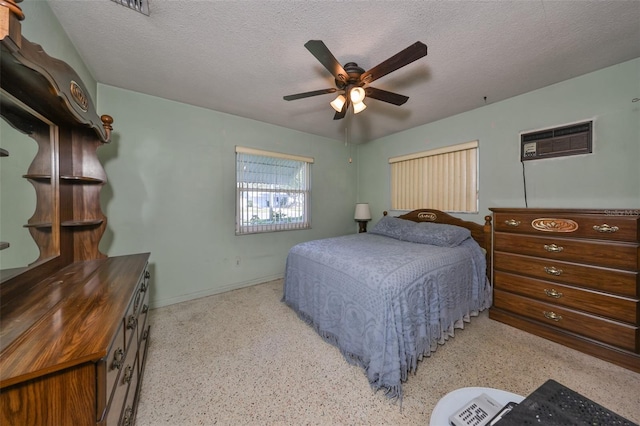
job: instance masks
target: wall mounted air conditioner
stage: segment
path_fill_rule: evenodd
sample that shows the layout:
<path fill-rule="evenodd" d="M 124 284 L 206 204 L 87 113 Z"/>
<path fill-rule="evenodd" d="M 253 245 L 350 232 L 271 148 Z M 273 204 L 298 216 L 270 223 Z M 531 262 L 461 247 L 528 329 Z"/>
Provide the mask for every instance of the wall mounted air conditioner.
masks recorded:
<path fill-rule="evenodd" d="M 521 161 L 535 160 L 539 159 L 592 153 L 592 139 L 593 121 L 584 122 L 560 127 L 541 130 L 521 134 Z"/>

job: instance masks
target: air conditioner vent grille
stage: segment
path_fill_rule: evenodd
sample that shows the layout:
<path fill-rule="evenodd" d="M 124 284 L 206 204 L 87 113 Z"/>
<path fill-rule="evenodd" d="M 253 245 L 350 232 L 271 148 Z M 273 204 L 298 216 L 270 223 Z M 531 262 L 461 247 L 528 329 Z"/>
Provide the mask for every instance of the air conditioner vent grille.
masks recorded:
<path fill-rule="evenodd" d="M 592 151 L 592 121 L 572 125 L 542 130 L 524 134 L 521 134 L 521 161 L 591 153 Z"/>
<path fill-rule="evenodd" d="M 555 129 L 553 133 L 555 137 L 572 134 L 580 133 L 589 132 L 591 128 L 591 122 L 587 122 L 589 123 L 584 123 L 573 126 L 566 127 Z"/>
<path fill-rule="evenodd" d="M 523 135 L 523 139 L 522 140 L 526 142 L 537 140 L 549 139 L 554 137 L 554 133 L 551 129 L 550 131 L 546 131 L 527 134 L 528 135 Z"/>
<path fill-rule="evenodd" d="M 139 12 L 145 15 L 149 16 L 149 11 L 148 0 L 111 0 L 116 3 L 120 4 L 131 9 Z"/>

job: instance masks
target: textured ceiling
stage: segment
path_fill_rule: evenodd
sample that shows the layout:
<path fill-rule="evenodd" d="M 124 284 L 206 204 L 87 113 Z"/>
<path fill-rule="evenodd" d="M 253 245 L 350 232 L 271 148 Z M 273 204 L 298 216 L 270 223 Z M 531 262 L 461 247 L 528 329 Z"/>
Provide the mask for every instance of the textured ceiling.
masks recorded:
<path fill-rule="evenodd" d="M 52 9 L 95 78 L 105 84 L 224 112 L 343 141 L 346 127 L 352 144 L 364 142 L 493 103 L 640 56 L 640 1 L 608 0 L 593 1 L 543 0 L 495 1 L 275 1 L 149 0 L 149 17 L 107 0 L 48 0 Z M 281 99 L 285 95 L 333 87 L 334 79 L 303 45 L 310 39 L 322 39 L 340 63 L 353 62 L 367 70 L 419 40 L 427 45 L 429 55 L 374 82 L 372 86 L 411 97 L 405 105 L 395 106 L 373 99 L 364 100 L 369 107 L 363 112 L 335 122 L 329 102 L 336 96 L 329 94 L 288 102 Z"/>

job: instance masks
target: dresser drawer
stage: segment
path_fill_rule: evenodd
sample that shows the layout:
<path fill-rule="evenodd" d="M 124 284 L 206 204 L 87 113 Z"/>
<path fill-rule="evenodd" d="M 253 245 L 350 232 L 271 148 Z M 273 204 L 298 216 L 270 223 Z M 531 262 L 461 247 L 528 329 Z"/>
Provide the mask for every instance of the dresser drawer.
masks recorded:
<path fill-rule="evenodd" d="M 121 373 L 117 381 L 112 399 L 108 409 L 106 421 L 107 426 L 115 425 L 119 424 L 119 420 L 121 416 L 128 391 L 131 383 L 135 381 L 137 374 L 137 366 L 136 361 L 138 345 L 136 339 L 131 339 L 134 341 L 127 351 L 125 360 L 121 369 Z"/>
<path fill-rule="evenodd" d="M 561 284 L 522 276 L 504 272 L 496 271 L 494 278 L 495 289 L 506 291 L 533 298 L 541 301 L 579 310 L 633 324 L 637 323 L 639 319 L 640 303 L 637 299 L 622 297 Z"/>
<path fill-rule="evenodd" d="M 636 272 L 618 270 L 534 257 L 495 251 L 494 256 L 494 267 L 496 271 L 505 271 L 556 282 L 575 285 L 608 292 L 625 296 L 638 297 L 638 273 Z"/>
<path fill-rule="evenodd" d="M 138 366 L 139 360 L 139 350 L 136 355 L 133 380 L 129 384 L 127 395 L 123 405 L 123 411 L 122 409 L 121 419 L 119 423 L 120 426 L 133 426 L 135 419 L 135 400 L 139 383 L 140 373 Z"/>
<path fill-rule="evenodd" d="M 536 300 L 495 289 L 494 294 L 494 307 L 501 309 L 571 332 L 634 352 L 638 352 L 638 327 L 591 315 Z"/>
<path fill-rule="evenodd" d="M 98 363 L 98 368 L 106 370 L 106 392 L 104 398 L 99 398 L 98 414 L 102 414 L 114 391 L 116 382 L 124 364 L 126 355 L 124 337 L 124 326 L 121 324 L 109 350 L 107 357 L 105 358 L 103 362 Z M 101 389 L 98 390 L 100 393 Z"/>
<path fill-rule="evenodd" d="M 499 232 L 512 232 L 534 234 L 558 234 L 566 237 L 596 239 L 619 241 L 637 242 L 639 235 L 638 223 L 640 219 L 638 216 L 626 215 L 615 216 L 588 214 L 536 213 L 514 212 L 495 212 L 494 217 L 494 231 Z"/>
<path fill-rule="evenodd" d="M 557 260 L 591 264 L 600 266 L 630 270 L 637 270 L 639 266 L 639 248 L 638 244 L 562 238 L 562 234 L 553 234 L 541 236 L 525 235 L 497 231 L 494 235 L 494 244 L 495 250 L 529 255 Z"/>

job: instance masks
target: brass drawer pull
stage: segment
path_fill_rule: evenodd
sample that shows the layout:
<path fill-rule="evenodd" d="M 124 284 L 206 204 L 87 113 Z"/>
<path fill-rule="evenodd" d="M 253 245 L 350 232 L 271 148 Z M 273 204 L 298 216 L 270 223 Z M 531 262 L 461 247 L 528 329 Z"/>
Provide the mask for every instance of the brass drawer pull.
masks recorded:
<path fill-rule="evenodd" d="M 138 309 L 141 299 L 141 292 L 139 292 L 136 294 L 136 298 L 135 298 L 133 311 L 136 312 Z"/>
<path fill-rule="evenodd" d="M 132 407 L 128 406 L 127 406 L 124 412 L 123 418 L 122 421 L 122 426 L 130 426 L 132 425 L 133 417 L 133 411 Z"/>
<path fill-rule="evenodd" d="M 563 295 L 563 293 L 559 292 L 554 289 L 548 290 L 550 289 L 544 289 L 545 294 L 550 297 L 558 299 L 562 297 Z"/>
<path fill-rule="evenodd" d="M 545 272 L 551 275 L 558 276 L 560 276 L 563 272 L 563 270 L 558 268 L 552 267 L 544 267 Z"/>
<path fill-rule="evenodd" d="M 507 226 L 511 226 L 515 227 L 519 226 L 521 222 L 517 220 L 513 219 L 508 219 L 510 220 L 505 220 L 504 222 Z"/>
<path fill-rule="evenodd" d="M 544 247 L 545 250 L 549 252 L 556 253 L 562 252 L 565 249 L 561 246 L 559 246 L 555 244 L 551 244 L 549 245 L 545 244 Z"/>
<path fill-rule="evenodd" d="M 130 365 L 128 365 L 125 369 L 123 379 L 123 383 L 126 384 L 130 383 L 131 380 L 133 376 L 133 367 Z"/>
<path fill-rule="evenodd" d="M 594 225 L 593 228 L 596 231 L 602 233 L 614 233 L 618 231 L 620 227 L 614 226 L 609 226 L 609 225 L 605 223 L 601 225 Z"/>
<path fill-rule="evenodd" d="M 137 319 L 134 315 L 130 315 L 128 319 L 127 328 L 128 329 L 133 329 L 135 328 L 137 323 Z"/>
<path fill-rule="evenodd" d="M 546 318 L 557 322 L 562 320 L 562 316 L 551 311 L 543 311 L 543 313 Z"/>
<path fill-rule="evenodd" d="M 114 357 L 113 361 L 111 365 L 111 369 L 119 369 L 122 365 L 124 358 L 124 352 L 122 348 L 118 348 L 114 353 Z"/>

